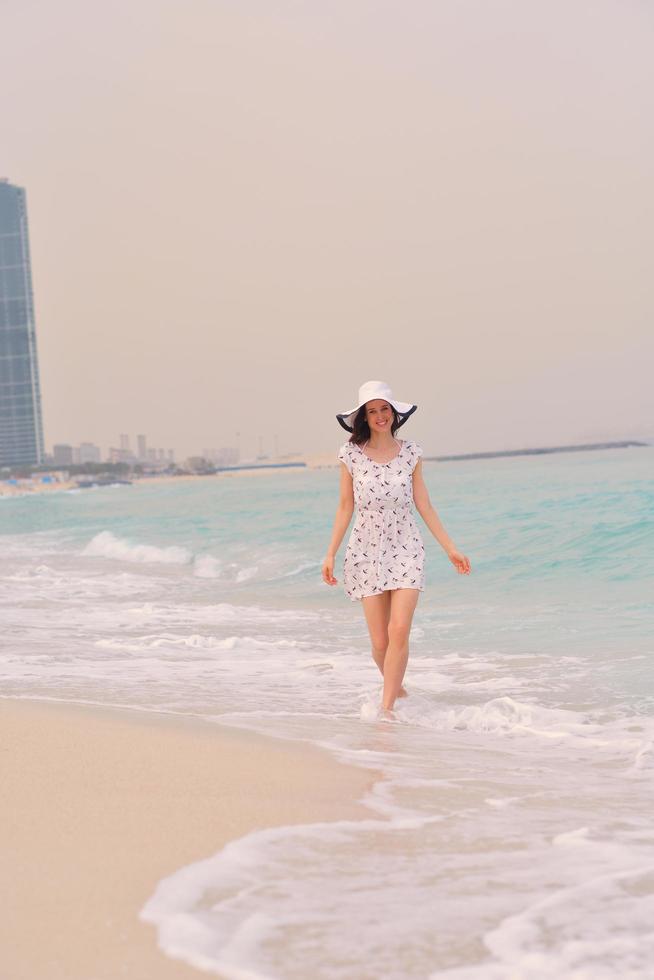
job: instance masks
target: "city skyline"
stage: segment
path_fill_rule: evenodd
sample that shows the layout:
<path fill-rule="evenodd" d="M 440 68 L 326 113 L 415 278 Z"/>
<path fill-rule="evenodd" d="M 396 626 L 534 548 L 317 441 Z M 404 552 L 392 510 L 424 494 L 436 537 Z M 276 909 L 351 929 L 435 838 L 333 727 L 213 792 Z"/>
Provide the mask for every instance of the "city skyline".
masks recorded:
<path fill-rule="evenodd" d="M 117 441 L 118 445 L 110 445 L 104 453 L 99 445 L 85 440 L 78 445 L 70 443 L 53 443 L 52 452 L 46 455 L 46 462 L 51 462 L 55 465 L 64 465 L 107 462 L 112 463 L 122 462 L 131 464 L 144 463 L 148 465 L 167 466 L 175 463 L 175 450 L 171 448 L 155 447 L 148 446 L 146 435 L 141 433 L 136 435 L 136 450 L 132 449 L 129 433 L 120 433 Z"/>
<path fill-rule="evenodd" d="M 102 458 L 108 460 L 122 456 L 126 459 L 139 461 L 157 458 L 161 458 L 161 453 L 165 454 L 167 459 L 174 459 L 177 455 L 175 448 L 153 447 L 149 445 L 147 435 L 136 432 L 135 448 L 132 448 L 132 439 L 130 433 L 119 433 L 118 438 L 108 445 L 103 453 L 103 446 L 93 441 L 83 439 L 77 446 L 74 442 L 54 441 L 51 450 L 45 453 L 45 458 L 55 456 L 57 448 L 74 452 L 82 447 L 93 447 L 100 453 Z M 211 461 L 221 460 L 234 462 L 241 458 L 238 444 L 224 446 L 204 447 L 186 455 L 203 457 Z M 278 452 L 278 437 L 273 435 L 270 440 L 270 445 L 260 436 L 256 437 L 258 449 L 257 453 L 245 458 L 273 458 L 299 454 L 295 452 Z"/>

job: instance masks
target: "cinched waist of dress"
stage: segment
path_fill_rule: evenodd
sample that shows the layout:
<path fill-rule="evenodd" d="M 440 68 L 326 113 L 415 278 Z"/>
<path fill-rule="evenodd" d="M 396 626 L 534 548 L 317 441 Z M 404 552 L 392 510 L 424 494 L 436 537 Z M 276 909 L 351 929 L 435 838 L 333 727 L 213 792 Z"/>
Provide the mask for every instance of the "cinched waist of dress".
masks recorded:
<path fill-rule="evenodd" d="M 380 508 L 373 508 L 369 506 L 359 507 L 355 508 L 358 515 L 372 515 L 377 517 L 386 515 L 390 516 L 399 512 L 402 511 L 412 512 L 413 508 L 412 503 L 408 503 L 404 504 L 397 504 L 393 506 L 388 506 Z"/>

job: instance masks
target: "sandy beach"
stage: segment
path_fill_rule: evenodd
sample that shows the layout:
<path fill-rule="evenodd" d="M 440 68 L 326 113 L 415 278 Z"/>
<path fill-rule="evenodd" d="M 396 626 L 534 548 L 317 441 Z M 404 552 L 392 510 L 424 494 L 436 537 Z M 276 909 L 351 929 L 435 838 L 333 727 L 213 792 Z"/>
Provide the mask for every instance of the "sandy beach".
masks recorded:
<path fill-rule="evenodd" d="M 0 810 L 3 912 L 0 922 L 0 976 L 17 980 L 179 980 L 206 975 L 159 952 L 154 927 L 139 920 L 139 912 L 161 879 L 187 864 L 212 855 L 229 841 L 257 828 L 370 815 L 358 801 L 372 782 L 370 773 L 341 765 L 319 750 L 176 716 L 70 704 L 4 699 L 0 703 L 3 801 Z"/>

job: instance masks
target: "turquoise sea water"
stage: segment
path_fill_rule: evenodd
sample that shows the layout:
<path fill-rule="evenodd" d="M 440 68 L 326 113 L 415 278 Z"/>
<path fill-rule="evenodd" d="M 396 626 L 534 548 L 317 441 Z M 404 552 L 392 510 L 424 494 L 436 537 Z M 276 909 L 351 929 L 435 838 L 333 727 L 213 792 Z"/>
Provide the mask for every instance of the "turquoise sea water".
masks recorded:
<path fill-rule="evenodd" d="M 3 696 L 71 700 L 191 714 L 281 737 L 316 742 L 348 761 L 383 773 L 369 799 L 370 821 L 256 833 L 160 883 L 142 914 L 158 924 L 163 949 L 225 976 L 280 977 L 616 978 L 649 976 L 654 949 L 654 830 L 652 826 L 654 759 L 654 447 L 423 465 L 431 499 L 450 535 L 472 561 L 472 575 L 459 577 L 418 517 L 427 552 L 426 587 L 416 610 L 406 684 L 410 694 L 391 723 L 376 719 L 381 680 L 371 660 L 362 607 L 321 582 L 320 567 L 335 513 L 338 469 L 136 485 L 0 501 L 0 612 L 3 627 L 0 678 Z M 347 536 L 336 563 L 338 579 Z"/>

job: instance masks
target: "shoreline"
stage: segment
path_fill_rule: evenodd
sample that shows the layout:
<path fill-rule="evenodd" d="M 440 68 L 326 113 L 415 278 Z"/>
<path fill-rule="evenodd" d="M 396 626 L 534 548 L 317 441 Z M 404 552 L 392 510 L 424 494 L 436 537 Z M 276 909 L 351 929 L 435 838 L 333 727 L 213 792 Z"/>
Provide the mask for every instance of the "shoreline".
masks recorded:
<path fill-rule="evenodd" d="M 308 461 L 302 465 L 271 467 L 256 467 L 219 471 L 215 473 L 199 474 L 188 473 L 173 475 L 132 476 L 126 484 L 113 483 L 99 484 L 89 487 L 80 487 L 76 481 L 71 480 L 63 482 L 45 483 L 25 481 L 22 485 L 9 485 L 0 481 L 0 498 L 16 499 L 68 492 L 79 492 L 123 486 L 141 486 L 169 484 L 181 482 L 218 479 L 228 479 L 257 477 L 274 474 L 305 473 L 323 469 L 335 469 L 338 464 L 337 462 L 314 462 Z"/>
<path fill-rule="evenodd" d="M 323 750 L 197 719 L 135 709 L 2 697 L 0 711 L 4 805 L 0 810 L 5 906 L 0 928 L 1 973 L 15 980 L 145 980 L 191 980 L 207 973 L 164 955 L 158 947 L 155 927 L 139 919 L 139 913 L 161 880 L 186 865 L 213 855 L 229 842 L 257 829 L 327 820 L 370 818 L 370 812 L 360 801 L 376 778 L 374 773 L 340 763 Z"/>

